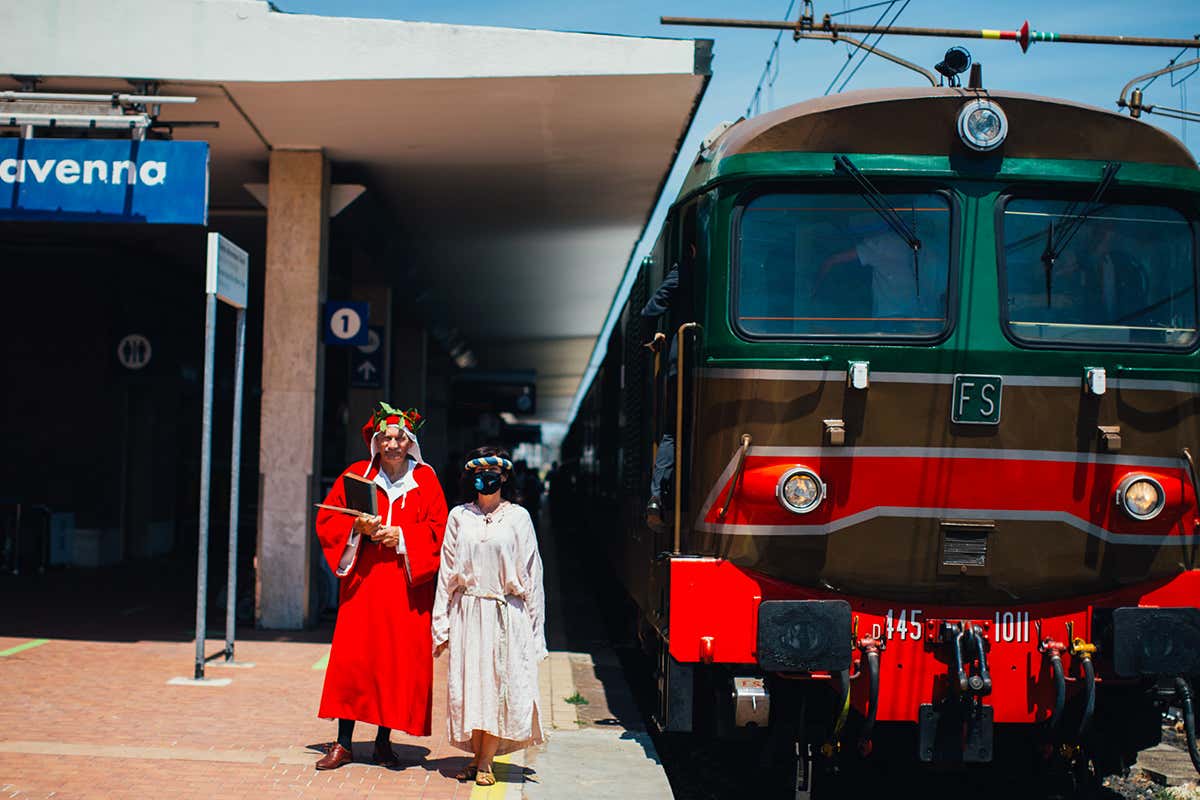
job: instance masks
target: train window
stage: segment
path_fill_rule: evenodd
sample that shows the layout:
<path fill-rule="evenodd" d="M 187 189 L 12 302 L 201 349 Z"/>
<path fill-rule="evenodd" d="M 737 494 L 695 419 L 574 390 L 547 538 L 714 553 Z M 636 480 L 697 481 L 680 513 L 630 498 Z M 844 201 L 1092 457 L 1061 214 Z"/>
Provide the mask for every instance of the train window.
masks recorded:
<path fill-rule="evenodd" d="M 949 199 L 941 194 L 886 194 L 886 201 L 922 243 L 916 252 L 898 232 L 858 194 L 764 194 L 744 206 L 738 223 L 734 319 L 739 330 L 748 336 L 766 338 L 799 337 L 861 338 L 891 337 L 936 338 L 948 329 L 951 217 Z"/>
<path fill-rule="evenodd" d="M 1036 345 L 1116 348 L 1191 349 L 1197 342 L 1197 287 L 1194 236 L 1191 224 L 1179 211 L 1169 207 L 1126 204 L 1104 205 L 1082 220 L 1083 204 L 1055 199 L 1009 198 L 1002 210 L 1002 274 L 1005 322 L 1010 336 L 1019 342 Z"/>

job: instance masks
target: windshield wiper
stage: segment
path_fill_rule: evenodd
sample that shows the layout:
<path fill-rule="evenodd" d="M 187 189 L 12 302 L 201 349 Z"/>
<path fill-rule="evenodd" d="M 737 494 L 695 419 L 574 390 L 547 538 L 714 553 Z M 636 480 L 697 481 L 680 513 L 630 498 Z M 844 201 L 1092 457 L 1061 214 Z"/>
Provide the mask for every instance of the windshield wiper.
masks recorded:
<path fill-rule="evenodd" d="M 922 245 L 915 232 L 889 203 L 887 199 L 845 155 L 834 155 L 835 166 L 842 169 L 857 183 L 866 202 L 914 251 L 919 251 Z"/>
<path fill-rule="evenodd" d="M 913 251 L 914 277 L 919 298 L 919 254 L 922 244 L 916 233 L 890 204 L 887 199 L 852 162 L 847 156 L 838 154 L 833 156 L 835 168 L 843 170 L 855 181 L 864 200 Z"/>
<path fill-rule="evenodd" d="M 1062 215 L 1065 219 L 1056 235 L 1053 217 L 1049 222 L 1046 235 L 1046 245 L 1041 257 L 1045 268 L 1046 293 L 1047 307 L 1051 304 L 1053 266 L 1086 220 L 1100 208 L 1100 201 L 1121 167 L 1121 163 L 1109 162 L 1105 165 L 1100 179 L 1090 199 L 1080 211 L 1075 210 L 1076 203 L 1072 202 L 1064 211 Z"/>

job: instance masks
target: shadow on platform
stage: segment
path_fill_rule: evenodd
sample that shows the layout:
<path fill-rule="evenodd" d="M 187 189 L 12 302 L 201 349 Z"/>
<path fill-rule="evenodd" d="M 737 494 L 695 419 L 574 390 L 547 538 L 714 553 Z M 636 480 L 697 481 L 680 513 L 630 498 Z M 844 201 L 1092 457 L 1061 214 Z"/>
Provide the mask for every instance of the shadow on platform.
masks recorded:
<path fill-rule="evenodd" d="M 0 636 L 121 642 L 146 640 L 179 642 L 194 640 L 196 597 L 195 558 L 165 557 L 96 568 L 51 568 L 43 573 L 0 574 L 0 606 L 9 611 L 0 617 Z M 330 642 L 332 623 L 326 619 L 312 629 L 301 631 L 258 631 L 250 620 L 252 613 L 244 598 L 235 637 L 242 641 Z M 219 575 L 214 571 L 208 594 L 207 639 L 224 638 L 225 625 L 223 564 Z"/>

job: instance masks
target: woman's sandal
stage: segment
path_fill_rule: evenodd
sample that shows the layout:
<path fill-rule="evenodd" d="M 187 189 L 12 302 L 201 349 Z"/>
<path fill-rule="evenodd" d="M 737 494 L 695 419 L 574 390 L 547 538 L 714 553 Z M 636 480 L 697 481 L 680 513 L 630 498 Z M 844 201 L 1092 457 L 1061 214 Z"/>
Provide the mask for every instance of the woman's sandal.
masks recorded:
<path fill-rule="evenodd" d="M 465 782 L 475 779 L 478 769 L 476 765 L 472 764 L 468 764 L 453 777 L 460 782 Z"/>
<path fill-rule="evenodd" d="M 494 773 L 491 771 L 479 769 L 478 768 L 475 781 L 477 786 L 490 786 L 496 784 L 496 779 Z"/>

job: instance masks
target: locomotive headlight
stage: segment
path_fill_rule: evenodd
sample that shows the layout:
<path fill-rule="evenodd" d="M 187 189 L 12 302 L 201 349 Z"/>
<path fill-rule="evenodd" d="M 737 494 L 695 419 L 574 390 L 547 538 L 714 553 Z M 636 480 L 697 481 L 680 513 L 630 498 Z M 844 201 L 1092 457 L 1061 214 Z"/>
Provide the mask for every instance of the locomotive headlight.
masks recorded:
<path fill-rule="evenodd" d="M 967 147 L 980 152 L 987 152 L 998 148 L 1005 140 L 1008 129 L 1008 121 L 1000 106 L 993 101 L 981 98 L 977 98 L 964 105 L 960 111 L 957 121 L 957 127 L 960 138 Z"/>
<path fill-rule="evenodd" d="M 1165 503 L 1165 496 L 1162 485 L 1151 476 L 1134 474 L 1123 478 L 1116 491 L 1116 502 L 1131 518 L 1138 520 L 1151 520 L 1160 513 Z"/>
<path fill-rule="evenodd" d="M 782 506 L 793 513 L 804 514 L 813 511 L 826 497 L 826 486 L 815 472 L 805 467 L 794 467 L 783 474 L 778 482 L 776 490 L 777 497 Z"/>

